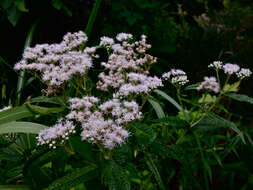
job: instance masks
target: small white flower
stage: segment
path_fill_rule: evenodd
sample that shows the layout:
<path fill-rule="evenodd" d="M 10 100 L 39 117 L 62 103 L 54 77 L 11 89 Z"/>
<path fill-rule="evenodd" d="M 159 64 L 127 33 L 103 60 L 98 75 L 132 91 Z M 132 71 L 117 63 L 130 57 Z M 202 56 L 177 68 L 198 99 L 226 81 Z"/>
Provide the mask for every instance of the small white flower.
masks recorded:
<path fill-rule="evenodd" d="M 215 61 L 207 66 L 210 68 L 221 69 L 223 65 L 224 64 L 220 61 Z"/>
<path fill-rule="evenodd" d="M 215 91 L 213 92 L 218 93 L 220 89 L 219 82 L 218 84 L 215 77 L 204 77 L 204 81 L 196 88 L 198 91 L 202 90 L 206 90 Z"/>
<path fill-rule="evenodd" d="M 99 45 L 102 46 L 112 46 L 114 44 L 114 40 L 111 38 L 104 36 L 105 37 L 101 37 L 100 40 L 101 40 Z"/>
<path fill-rule="evenodd" d="M 163 74 L 162 77 L 164 80 L 168 80 L 174 85 L 179 85 L 181 86 L 189 82 L 189 79 L 188 81 L 187 76 L 185 72 L 179 69 L 172 69 L 172 70 L 168 72 Z"/>
<path fill-rule="evenodd" d="M 12 107 L 13 106 L 9 106 L 5 107 L 1 109 L 0 108 L 0 112 L 11 109 Z"/>
<path fill-rule="evenodd" d="M 225 63 L 227 64 L 223 65 L 223 69 L 226 74 L 232 75 L 233 73 L 237 73 L 240 69 L 240 68 L 237 64 Z"/>
<path fill-rule="evenodd" d="M 244 68 L 240 68 L 242 69 L 237 73 L 236 74 L 238 78 L 243 79 L 247 77 L 250 77 L 252 73 L 249 69 Z"/>
<path fill-rule="evenodd" d="M 132 34 L 123 33 L 119 33 L 116 37 L 117 40 L 120 41 L 126 41 L 130 39 L 132 39 L 133 35 L 132 37 Z"/>

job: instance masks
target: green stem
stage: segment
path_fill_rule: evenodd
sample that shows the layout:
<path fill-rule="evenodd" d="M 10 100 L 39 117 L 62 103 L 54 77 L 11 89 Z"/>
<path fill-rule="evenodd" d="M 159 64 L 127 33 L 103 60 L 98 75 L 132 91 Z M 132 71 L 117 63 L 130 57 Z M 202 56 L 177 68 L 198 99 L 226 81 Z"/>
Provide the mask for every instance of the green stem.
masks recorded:
<path fill-rule="evenodd" d="M 184 116 L 188 123 L 188 118 L 185 112 L 184 108 L 181 97 L 180 96 L 180 88 L 177 88 L 177 97 L 182 108 L 182 112 Z"/>

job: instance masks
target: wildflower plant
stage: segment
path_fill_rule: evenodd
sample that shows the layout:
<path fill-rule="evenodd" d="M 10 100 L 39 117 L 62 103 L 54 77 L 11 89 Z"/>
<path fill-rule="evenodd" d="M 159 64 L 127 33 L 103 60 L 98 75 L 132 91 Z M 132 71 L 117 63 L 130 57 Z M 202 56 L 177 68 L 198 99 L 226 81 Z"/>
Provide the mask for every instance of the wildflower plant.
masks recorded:
<path fill-rule="evenodd" d="M 217 61 L 212 63 L 207 67 L 214 69 L 216 76 L 205 76 L 204 81 L 189 85 L 190 81 L 186 73 L 180 69 L 172 69 L 159 77 L 150 74 L 151 65 L 159 63 L 157 58 L 147 53 L 151 46 L 147 41 L 147 37 L 143 34 L 138 41 L 131 34 L 119 33 L 115 38 L 101 37 L 98 46 L 86 47 L 88 39 L 84 32 L 67 33 L 59 44 L 43 44 L 26 48 L 23 54 L 23 58 L 15 66 L 15 70 L 22 70 L 36 77 L 46 87 L 42 90 L 43 96 L 32 98 L 28 98 L 23 106 L 0 111 L 0 127 L 6 120 L 11 121 L 8 125 L 17 125 L 16 132 L 25 132 L 29 130 L 36 134 L 37 145 L 35 153 L 28 157 L 28 163 L 35 159 L 41 169 L 48 160 L 56 167 L 54 159 L 59 159 L 60 164 L 64 163 L 64 168 L 56 169 L 51 174 L 57 176 L 61 172 L 65 172 L 69 167 L 73 173 L 69 173 L 61 178 L 45 183 L 52 189 L 64 187 L 73 187 L 90 178 L 97 183 L 101 183 L 98 173 L 101 169 L 101 176 L 110 189 L 130 190 L 130 183 L 137 189 L 166 189 L 165 187 L 170 185 L 163 176 L 169 175 L 167 169 L 156 165 L 165 162 L 171 164 L 169 173 L 180 183 L 186 188 L 197 176 L 205 181 L 195 185 L 196 189 L 208 189 L 212 179 L 213 168 L 209 165 L 209 159 L 216 157 L 211 163 L 221 163 L 220 151 L 230 146 L 220 141 L 226 139 L 226 142 L 237 137 L 229 134 L 224 137 L 202 134 L 203 128 L 210 131 L 222 127 L 230 128 L 226 131 L 234 131 L 241 140 L 245 142 L 244 134 L 230 121 L 223 118 L 221 109 L 223 101 L 227 96 L 233 99 L 252 101 L 248 96 L 236 94 L 242 80 L 252 75 L 251 71 L 234 64 Z M 31 117 L 35 120 L 44 116 L 49 116 L 53 123 L 50 127 L 30 122 L 15 122 L 21 118 Z M 178 101 L 165 92 L 169 83 L 175 87 Z M 32 166 L 24 165 L 24 174 L 28 176 L 37 172 Z M 164 109 L 165 100 L 174 105 L 178 112 L 171 113 L 170 109 Z M 189 90 L 194 90 L 197 98 L 193 99 L 187 97 Z M 156 186 L 149 180 L 145 182 L 146 175 L 150 178 L 155 175 Z M 106 57 L 101 63 L 99 50 L 104 50 Z M 178 166 L 174 164 L 175 160 L 181 164 Z M 199 155 L 201 159 L 201 164 L 199 164 Z M 80 166 L 84 168 L 72 169 Z M 38 175 L 45 176 L 42 172 Z M 79 161 L 73 164 L 73 160 Z"/>

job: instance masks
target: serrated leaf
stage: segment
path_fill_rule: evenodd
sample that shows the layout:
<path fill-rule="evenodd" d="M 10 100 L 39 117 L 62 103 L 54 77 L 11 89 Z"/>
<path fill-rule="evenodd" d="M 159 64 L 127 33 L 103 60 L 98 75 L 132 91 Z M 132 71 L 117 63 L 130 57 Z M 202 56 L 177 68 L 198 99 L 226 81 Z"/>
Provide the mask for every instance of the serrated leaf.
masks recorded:
<path fill-rule="evenodd" d="M 97 166 L 95 165 L 90 165 L 85 167 L 76 169 L 72 172 L 56 180 L 47 188 L 44 190 L 68 190 L 84 182 L 92 179 L 98 175 L 97 168 Z"/>
<path fill-rule="evenodd" d="M 109 190 L 130 190 L 130 183 L 128 178 L 123 168 L 117 164 L 116 163 L 116 162 L 112 160 L 107 160 L 109 161 L 105 162 L 105 166 L 103 170 L 103 179 L 104 179 L 106 184 L 109 186 Z"/>
<path fill-rule="evenodd" d="M 227 96 L 235 100 L 242 102 L 246 102 L 252 104 L 253 104 L 253 98 L 243 94 L 229 93 L 228 94 L 224 94 Z"/>
<path fill-rule="evenodd" d="M 160 95 L 168 101 L 173 105 L 180 111 L 182 111 L 182 107 L 171 97 L 164 92 L 160 90 L 156 89 L 155 91 L 154 89 L 154 92 Z"/>
<path fill-rule="evenodd" d="M 29 122 L 19 122 L 11 121 L 13 122 L 5 123 L 0 125 L 0 134 L 17 133 L 24 133 L 37 134 L 42 130 L 46 128 L 47 128 L 47 126 L 35 123 Z"/>
<path fill-rule="evenodd" d="M 164 118 L 165 116 L 165 114 L 162 108 L 159 103 L 149 98 L 148 100 L 150 104 L 151 104 L 155 111 L 159 119 L 160 118 Z"/>
<path fill-rule="evenodd" d="M 30 117 L 34 116 L 34 114 L 25 106 L 19 106 L 21 107 L 17 107 L 13 108 L 0 112 L 0 124 L 1 124 L 17 120 Z"/>

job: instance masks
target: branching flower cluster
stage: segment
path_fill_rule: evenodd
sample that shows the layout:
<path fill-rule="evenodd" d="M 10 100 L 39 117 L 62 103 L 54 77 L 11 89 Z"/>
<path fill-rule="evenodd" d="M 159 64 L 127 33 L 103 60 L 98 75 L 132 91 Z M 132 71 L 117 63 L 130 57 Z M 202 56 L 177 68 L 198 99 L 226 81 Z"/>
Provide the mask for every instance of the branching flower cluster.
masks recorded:
<path fill-rule="evenodd" d="M 220 86 L 218 82 L 217 82 L 215 77 L 204 77 L 204 81 L 196 88 L 198 91 L 203 90 L 214 91 L 212 92 L 218 93 L 220 90 Z"/>
<path fill-rule="evenodd" d="M 188 81 L 187 76 L 185 72 L 179 69 L 172 69 L 172 70 L 168 72 L 163 74 L 162 77 L 165 80 L 169 80 L 173 85 L 178 86 L 182 86 L 189 82 L 189 79 Z"/>
<path fill-rule="evenodd" d="M 52 86 L 59 86 L 66 81 L 67 81 L 74 75 L 78 74 L 83 75 L 92 65 L 92 57 L 96 49 L 87 48 L 83 51 L 81 51 L 81 47 L 87 42 L 87 38 L 86 34 L 80 31 L 81 32 L 70 34 L 72 33 L 67 33 L 63 38 L 62 42 L 58 44 L 45 44 L 37 45 L 33 48 L 29 47 L 26 48 L 23 55 L 23 59 L 15 65 L 15 70 L 29 70 L 36 71 L 42 74 L 41 79 L 49 85 Z"/>
<path fill-rule="evenodd" d="M 113 91 L 113 98 L 102 100 L 96 97 L 83 94 L 83 97 L 74 97 L 69 99 L 69 107 L 70 111 L 66 116 L 65 120 L 61 119 L 57 124 L 47 129 L 41 131 L 37 137 L 39 146 L 46 144 L 53 148 L 62 143 L 69 138 L 69 135 L 75 133 L 75 125 L 79 123 L 81 127 L 81 134 L 82 139 L 108 149 L 112 149 L 125 142 L 130 133 L 126 130 L 127 124 L 141 118 L 142 114 L 139 106 L 135 99 L 138 95 L 147 95 L 154 89 L 163 85 L 161 79 L 155 76 L 149 76 L 149 72 L 150 66 L 157 62 L 156 58 L 145 52 L 152 47 L 146 43 L 146 36 L 142 35 L 140 41 L 134 41 L 132 34 L 121 33 L 116 36 L 116 40 L 108 37 L 102 37 L 99 46 L 106 49 L 108 53 L 108 61 L 100 64 L 105 68 L 98 76 L 98 80 L 96 88 L 103 91 Z M 27 48 L 23 55 L 23 59 L 15 65 L 15 70 L 33 70 L 40 73 L 42 81 L 46 83 L 51 91 L 56 87 L 60 87 L 63 83 L 68 81 L 74 76 L 88 74 L 88 70 L 91 69 L 93 59 L 97 57 L 96 52 L 96 47 L 86 47 L 83 51 L 82 48 L 87 41 L 87 37 L 83 32 L 73 33 L 69 33 L 64 36 L 63 41 L 59 44 L 47 44 L 37 45 L 33 48 Z M 80 80 L 86 80 L 81 77 Z"/>

